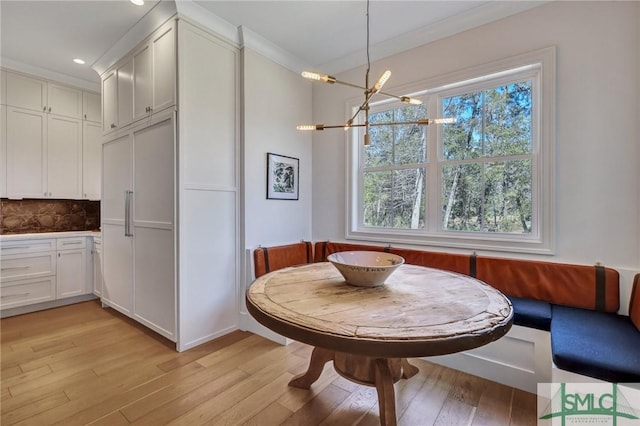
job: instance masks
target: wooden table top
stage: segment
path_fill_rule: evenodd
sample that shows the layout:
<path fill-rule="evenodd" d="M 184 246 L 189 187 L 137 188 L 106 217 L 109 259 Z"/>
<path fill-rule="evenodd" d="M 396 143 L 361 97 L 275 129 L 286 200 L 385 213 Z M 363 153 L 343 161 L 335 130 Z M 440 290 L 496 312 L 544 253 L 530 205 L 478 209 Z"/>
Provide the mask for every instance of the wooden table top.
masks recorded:
<path fill-rule="evenodd" d="M 481 346 L 502 337 L 511 328 L 513 312 L 509 300 L 496 289 L 476 279 L 456 273 L 412 265 L 401 265 L 380 287 L 357 287 L 346 284 L 342 276 L 332 264 L 325 262 L 278 270 L 258 278 L 246 293 L 247 308 L 251 315 L 268 328 L 287 337 L 313 345 L 339 351 L 371 356 L 390 357 L 418 357 L 448 354 Z"/>

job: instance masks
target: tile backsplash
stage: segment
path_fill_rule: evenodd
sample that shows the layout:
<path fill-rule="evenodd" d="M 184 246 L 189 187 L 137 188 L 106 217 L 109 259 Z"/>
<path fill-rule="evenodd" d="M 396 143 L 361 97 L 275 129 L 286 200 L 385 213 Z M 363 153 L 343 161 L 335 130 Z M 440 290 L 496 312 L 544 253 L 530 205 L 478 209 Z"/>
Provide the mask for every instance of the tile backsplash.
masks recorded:
<path fill-rule="evenodd" d="M 100 202 L 83 200 L 56 200 L 24 199 L 20 200 L 0 199 L 0 234 L 13 234 L 73 231 L 98 230 L 100 226 Z"/>

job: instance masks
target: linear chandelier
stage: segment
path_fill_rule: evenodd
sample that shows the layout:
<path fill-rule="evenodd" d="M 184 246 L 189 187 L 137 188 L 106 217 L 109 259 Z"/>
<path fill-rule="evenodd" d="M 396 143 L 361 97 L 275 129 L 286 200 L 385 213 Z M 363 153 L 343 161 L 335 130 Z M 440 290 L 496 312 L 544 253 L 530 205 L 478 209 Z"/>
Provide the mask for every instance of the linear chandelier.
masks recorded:
<path fill-rule="evenodd" d="M 412 121 L 398 121 L 370 123 L 369 119 L 370 101 L 374 95 L 378 94 L 399 100 L 407 104 L 418 105 L 422 104 L 422 101 L 408 96 L 400 96 L 385 92 L 384 93 L 381 89 L 391 76 L 391 70 L 386 70 L 371 88 L 369 85 L 370 61 L 369 48 L 369 0 L 366 1 L 366 45 L 367 67 L 365 75 L 365 87 L 359 85 L 341 81 L 332 76 L 316 72 L 306 71 L 302 71 L 302 77 L 313 81 L 334 84 L 339 84 L 364 90 L 364 101 L 358 108 L 354 114 L 345 124 L 337 125 L 314 124 L 297 126 L 298 130 L 308 131 L 313 130 L 322 130 L 336 128 L 342 128 L 346 131 L 353 127 L 365 127 L 364 142 L 365 147 L 370 145 L 370 139 L 369 130 L 371 126 L 415 125 L 442 124 L 456 122 L 455 118 L 447 118 L 431 119 L 425 118 Z M 353 123 L 361 112 L 365 112 L 364 123 Z"/>

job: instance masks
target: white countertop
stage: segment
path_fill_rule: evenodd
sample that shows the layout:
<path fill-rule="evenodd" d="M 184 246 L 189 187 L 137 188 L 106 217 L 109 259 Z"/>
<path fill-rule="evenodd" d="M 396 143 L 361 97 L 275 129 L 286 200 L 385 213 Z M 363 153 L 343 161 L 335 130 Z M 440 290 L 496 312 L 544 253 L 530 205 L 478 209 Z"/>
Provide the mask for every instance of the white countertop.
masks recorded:
<path fill-rule="evenodd" d="M 35 233 L 13 234 L 6 234 L 0 235 L 0 241 L 13 241 L 24 240 L 43 239 L 52 238 L 75 237 L 83 236 L 90 237 L 101 237 L 101 231 L 69 231 L 67 232 L 55 232 Z"/>

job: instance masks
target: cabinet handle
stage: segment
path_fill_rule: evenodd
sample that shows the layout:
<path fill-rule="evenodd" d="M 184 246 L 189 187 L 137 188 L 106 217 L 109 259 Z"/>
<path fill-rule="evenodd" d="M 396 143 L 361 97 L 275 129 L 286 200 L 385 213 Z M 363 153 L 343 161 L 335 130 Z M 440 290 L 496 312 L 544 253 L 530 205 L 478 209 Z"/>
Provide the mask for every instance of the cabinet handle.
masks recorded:
<path fill-rule="evenodd" d="M 129 237 L 133 236 L 131 229 L 131 199 L 133 195 L 133 191 L 127 190 L 125 192 L 125 236 Z"/>
<path fill-rule="evenodd" d="M 45 191 L 43 195 L 44 195 L 46 198 L 47 194 Z"/>
<path fill-rule="evenodd" d="M 15 267 L 5 267 L 1 268 L 2 271 L 17 270 L 23 270 L 28 269 L 31 267 L 29 266 L 17 266 Z"/>
<path fill-rule="evenodd" d="M 84 119 L 86 120 L 87 119 L 87 115 L 85 113 L 84 115 Z"/>
<path fill-rule="evenodd" d="M 48 109 L 48 112 L 51 112 L 52 108 L 50 106 Z"/>
<path fill-rule="evenodd" d="M 62 242 L 62 245 L 73 245 L 79 244 L 83 243 L 80 241 L 75 241 L 73 242 Z"/>
<path fill-rule="evenodd" d="M 2 250 L 9 250 L 24 249 L 28 249 L 32 247 L 30 246 L 17 246 L 13 247 L 3 247 Z"/>
<path fill-rule="evenodd" d="M 60 258 L 61 257 L 61 253 L 58 253 L 58 257 Z"/>
<path fill-rule="evenodd" d="M 109 126 L 113 129 L 114 128 L 116 128 L 116 127 L 115 123 L 111 123 L 111 126 Z"/>

